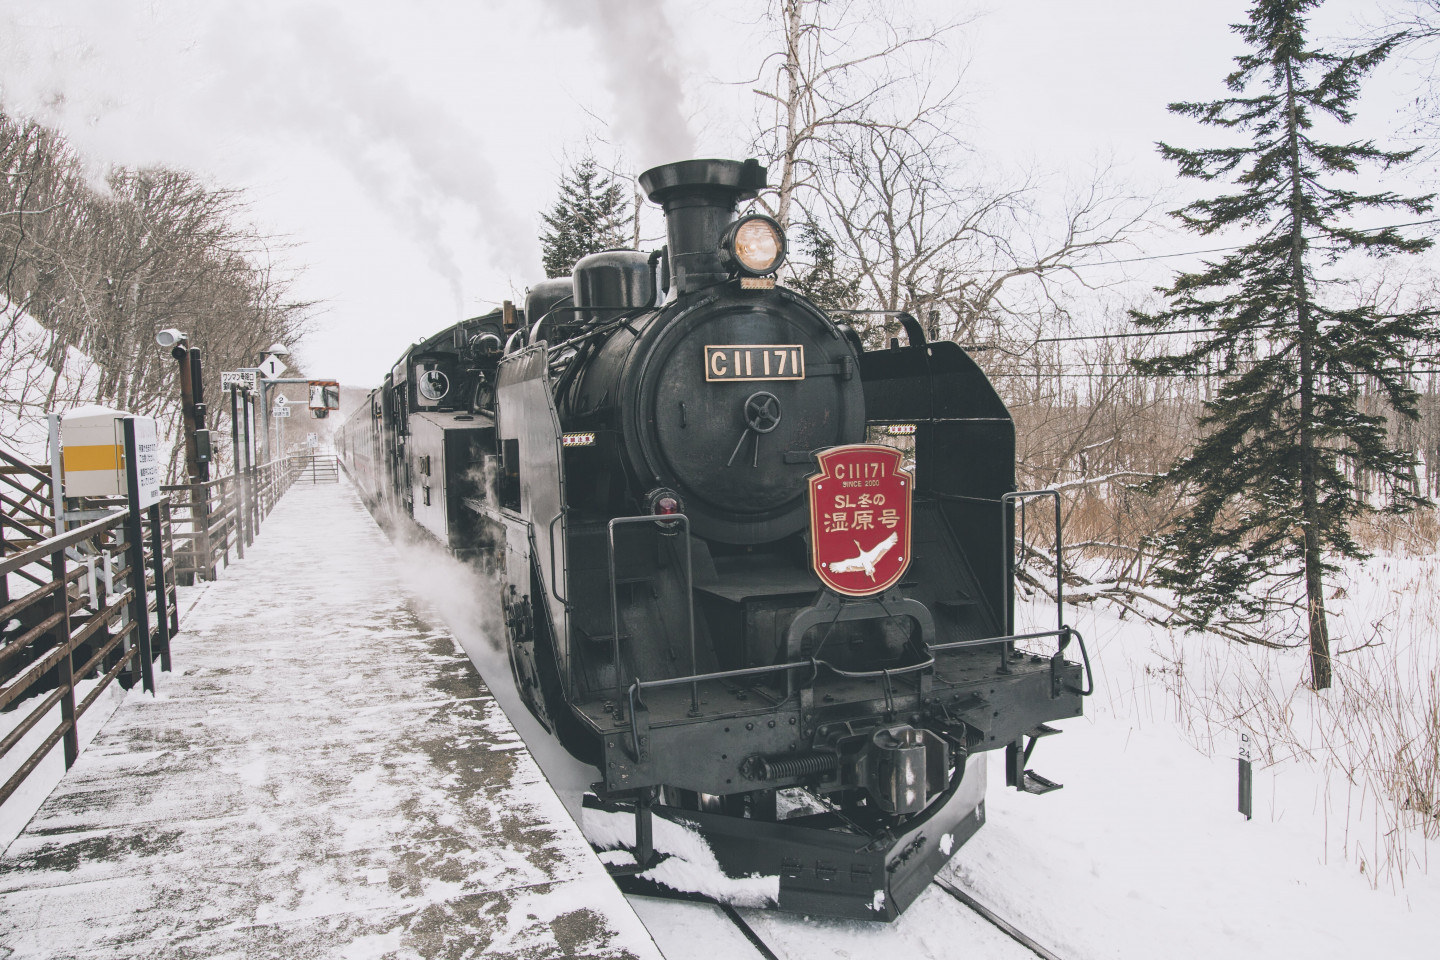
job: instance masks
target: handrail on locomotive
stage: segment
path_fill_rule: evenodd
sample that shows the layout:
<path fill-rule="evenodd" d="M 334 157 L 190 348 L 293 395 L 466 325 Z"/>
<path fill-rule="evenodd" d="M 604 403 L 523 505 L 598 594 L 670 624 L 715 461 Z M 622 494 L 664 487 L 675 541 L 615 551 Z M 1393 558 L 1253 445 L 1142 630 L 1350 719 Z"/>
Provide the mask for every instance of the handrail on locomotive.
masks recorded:
<path fill-rule="evenodd" d="M 1084 638 L 1078 630 L 1064 623 L 1063 582 L 1062 502 L 1058 491 L 1051 489 L 1008 492 L 1001 499 L 1006 504 L 1022 503 L 1030 498 L 1053 497 L 1055 510 L 1055 605 L 1057 625 L 1055 629 L 977 639 L 925 644 L 919 652 L 925 660 L 907 666 L 873 671 L 845 671 L 813 656 L 804 661 L 698 674 L 693 672 L 695 663 L 693 608 L 693 586 L 689 629 L 692 675 L 650 680 L 634 678 L 623 700 L 618 679 L 615 700 L 618 720 L 627 720 L 620 704 L 628 702 L 631 706 L 628 719 L 635 754 L 640 752 L 634 705 L 642 700 L 644 690 L 689 684 L 691 688 L 692 712 L 699 714 L 699 683 L 754 678 L 782 672 L 787 674 L 808 668 L 813 673 L 808 683 L 813 683 L 821 667 L 843 676 L 854 678 L 894 677 L 916 673 L 934 666 L 934 653 L 996 645 L 1000 650 L 999 673 L 1009 673 L 1015 642 L 1053 638 L 1058 642 L 1051 658 L 1060 658 L 1073 638 L 1080 649 L 1086 682 L 1083 688 L 1070 688 L 1074 693 L 1088 697 L 1093 693 L 1093 677 Z M 684 520 L 686 525 L 687 582 L 693 582 L 689 563 L 689 540 L 688 517 L 638 515 L 610 520 L 610 582 L 614 654 L 618 663 L 618 608 L 616 600 L 613 529 L 617 524 Z M 1004 522 L 1013 523 L 1013 517 L 1007 513 Z"/>

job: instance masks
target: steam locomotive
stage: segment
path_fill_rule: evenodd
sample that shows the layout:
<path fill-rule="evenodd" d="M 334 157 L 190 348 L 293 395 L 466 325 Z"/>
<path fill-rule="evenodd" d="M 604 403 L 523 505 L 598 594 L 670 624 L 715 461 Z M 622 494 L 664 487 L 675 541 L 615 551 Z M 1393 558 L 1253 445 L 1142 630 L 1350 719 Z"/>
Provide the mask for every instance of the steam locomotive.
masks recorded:
<path fill-rule="evenodd" d="M 1014 423 L 986 376 L 956 343 L 928 342 L 915 319 L 898 314 L 908 342 L 868 351 L 851 325 L 776 281 L 787 241 L 773 218 L 735 211 L 767 185 L 757 161 L 689 160 L 649 169 L 639 183 L 667 217 L 667 246 L 651 254 L 616 249 L 580 259 L 571 277 L 536 282 L 523 303 L 462 322 L 411 347 L 339 433 L 341 460 L 372 508 L 407 517 L 459 555 L 485 559 L 497 569 L 512 678 L 529 710 L 599 777 L 586 801 L 586 830 L 623 883 L 683 886 L 674 867 L 696 851 L 724 876 L 710 895 L 815 915 L 894 920 L 985 819 L 986 751 L 1005 748 L 1007 785 L 1038 794 L 1059 786 L 1026 769 L 1037 740 L 1056 731 L 1048 722 L 1080 715 L 1090 669 L 1064 655 L 1078 635 L 1057 616 L 1055 629 L 1014 635 L 1015 504 Z"/>

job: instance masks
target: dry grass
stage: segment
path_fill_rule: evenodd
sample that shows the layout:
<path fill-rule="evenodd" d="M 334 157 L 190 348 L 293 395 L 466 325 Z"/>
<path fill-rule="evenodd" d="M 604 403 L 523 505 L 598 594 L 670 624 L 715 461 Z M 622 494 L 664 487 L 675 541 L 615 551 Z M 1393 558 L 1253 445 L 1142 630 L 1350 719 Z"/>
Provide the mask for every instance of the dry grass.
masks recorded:
<path fill-rule="evenodd" d="M 1440 519 L 1435 508 L 1431 507 L 1405 516 L 1379 515 L 1367 519 L 1356 525 L 1353 534 L 1362 547 L 1372 552 L 1403 556 L 1430 556 L 1440 551 Z"/>
<path fill-rule="evenodd" d="M 1334 599 L 1335 633 L 1334 688 L 1316 694 L 1305 683 L 1305 651 L 1276 650 L 1226 642 L 1214 636 L 1170 634 L 1157 663 L 1143 666 L 1145 686 L 1157 683 L 1167 692 L 1164 712 L 1207 756 L 1231 751 L 1241 731 L 1250 734 L 1260 768 L 1293 762 L 1318 772 L 1322 781 L 1326 834 L 1322 839 L 1326 857 L 1339 856 L 1356 866 L 1374 886 L 1402 887 L 1411 871 L 1428 871 L 1428 841 L 1440 840 L 1440 556 L 1423 558 L 1377 558 L 1351 568 L 1349 586 Z"/>

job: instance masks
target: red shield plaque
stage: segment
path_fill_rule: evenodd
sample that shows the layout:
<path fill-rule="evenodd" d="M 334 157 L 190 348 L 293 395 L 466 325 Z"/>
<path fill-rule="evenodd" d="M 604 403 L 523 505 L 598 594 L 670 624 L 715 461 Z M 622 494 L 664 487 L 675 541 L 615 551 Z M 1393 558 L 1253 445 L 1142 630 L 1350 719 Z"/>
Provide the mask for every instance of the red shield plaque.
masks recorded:
<path fill-rule="evenodd" d="M 911 560 L 911 514 L 913 477 L 901 467 L 903 452 L 883 445 L 857 444 L 830 448 L 817 455 L 821 472 L 809 478 L 809 488 L 813 570 L 828 588 L 848 596 L 869 596 L 885 590 L 899 582 Z"/>

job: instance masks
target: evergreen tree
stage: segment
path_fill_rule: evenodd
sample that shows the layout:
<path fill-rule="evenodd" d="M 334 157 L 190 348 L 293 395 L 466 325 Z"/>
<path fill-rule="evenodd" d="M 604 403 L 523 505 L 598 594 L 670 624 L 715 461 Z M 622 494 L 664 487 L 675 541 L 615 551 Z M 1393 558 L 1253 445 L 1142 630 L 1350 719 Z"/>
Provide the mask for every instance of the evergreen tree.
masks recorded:
<path fill-rule="evenodd" d="M 851 309 L 859 301 L 861 280 L 857 274 L 846 275 L 837 263 L 835 241 L 825 230 L 808 218 L 800 224 L 797 239 L 801 251 L 811 264 L 808 270 L 796 270 L 788 285 L 800 292 L 823 310 Z"/>
<path fill-rule="evenodd" d="M 544 270 L 550 278 L 570 275 L 577 260 L 591 253 L 627 246 L 633 219 L 623 186 L 600 169 L 594 157 L 586 155 L 562 177 L 559 186 L 559 197 L 549 212 L 540 214 L 546 228 L 541 237 Z"/>
<path fill-rule="evenodd" d="M 1225 82 L 1235 96 L 1207 103 L 1175 103 L 1168 109 L 1206 125 L 1246 134 L 1242 145 L 1200 149 L 1158 146 L 1184 177 L 1233 183 L 1235 191 L 1192 203 L 1173 214 L 1190 230 L 1206 236 L 1233 228 L 1253 233 L 1253 240 L 1198 272 L 1179 275 L 1166 290 L 1167 310 L 1133 317 L 1144 328 L 1206 329 L 1185 351 L 1136 365 L 1156 375 L 1220 373 L 1221 385 L 1201 416 L 1203 438 L 1164 478 L 1189 494 L 1187 511 L 1165 540 L 1167 560 L 1159 579 L 1180 595 L 1191 624 L 1199 628 L 1222 616 L 1264 617 L 1271 591 L 1254 591 L 1257 584 L 1305 584 L 1312 682 L 1317 690 L 1330 686 L 1331 669 L 1323 583 L 1335 557 L 1364 555 L 1349 531 L 1352 520 L 1376 509 L 1403 511 L 1418 503 L 1406 484 L 1413 463 L 1388 440 L 1385 418 L 1361 410 L 1359 391 L 1368 384 L 1403 418 L 1415 418 L 1417 397 L 1402 369 L 1417 343 L 1436 341 L 1435 311 L 1391 312 L 1367 303 L 1348 302 L 1340 282 L 1323 270 L 1356 249 L 1376 256 L 1424 250 L 1430 241 L 1407 238 L 1393 228 L 1370 230 L 1354 227 L 1355 216 L 1376 210 L 1427 213 L 1431 197 L 1405 198 L 1389 192 L 1357 192 L 1336 184 L 1368 164 L 1388 168 L 1411 155 L 1382 150 L 1370 142 L 1325 143 L 1314 132 L 1317 119 L 1349 124 L 1362 79 L 1390 54 L 1392 41 L 1344 56 L 1308 47 L 1305 14 L 1322 0 L 1255 0 L 1247 22 L 1233 27 L 1249 47 Z"/>

